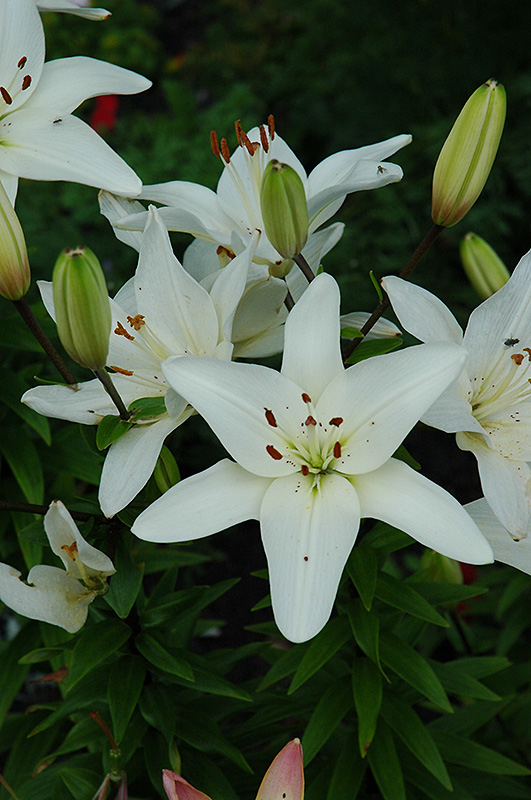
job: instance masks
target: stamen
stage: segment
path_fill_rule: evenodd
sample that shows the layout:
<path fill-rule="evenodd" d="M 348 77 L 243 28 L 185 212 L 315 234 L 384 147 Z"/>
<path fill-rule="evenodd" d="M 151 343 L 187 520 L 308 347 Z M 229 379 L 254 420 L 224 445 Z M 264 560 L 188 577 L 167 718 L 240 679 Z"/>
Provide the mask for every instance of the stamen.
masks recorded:
<path fill-rule="evenodd" d="M 270 114 L 267 121 L 270 140 L 273 141 L 275 134 L 275 127 L 274 118 L 273 114 Z"/>
<path fill-rule="evenodd" d="M 76 555 L 75 555 L 78 551 L 77 544 L 75 541 L 70 545 L 65 545 L 61 546 L 61 549 L 65 550 L 67 554 L 71 559 L 73 561 L 77 560 L 76 559 Z"/>
<path fill-rule="evenodd" d="M 515 354 L 511 356 L 511 359 L 519 366 L 521 365 L 525 357 L 521 354 Z"/>
<path fill-rule="evenodd" d="M 241 129 L 241 140 L 240 144 L 246 148 L 250 156 L 253 156 L 255 152 L 258 147 L 258 143 L 252 143 L 245 132 Z"/>
<path fill-rule="evenodd" d="M 344 420 L 340 417 L 334 417 L 329 421 L 329 425 L 332 425 L 338 427 L 341 425 Z"/>
<path fill-rule="evenodd" d="M 302 464 L 301 467 L 301 472 L 303 476 L 307 476 L 309 473 L 309 468 L 306 464 Z"/>
<path fill-rule="evenodd" d="M 261 144 L 265 153 L 268 153 L 269 149 L 269 143 L 265 129 L 263 125 L 260 125 L 259 127 Z"/>
<path fill-rule="evenodd" d="M 275 417 L 273 413 L 270 409 L 264 408 L 265 412 L 266 422 L 273 427 L 278 427 Z"/>
<path fill-rule="evenodd" d="M 307 426 L 317 426 L 317 422 L 313 416 L 311 415 L 309 415 L 305 421 L 304 425 L 305 424 Z"/>
<path fill-rule="evenodd" d="M 531 360 L 531 348 L 525 347 L 527 348 L 523 348 L 523 351 L 528 353 L 528 358 L 530 362 Z"/>
<path fill-rule="evenodd" d="M 241 136 L 242 132 L 242 128 L 240 120 L 236 120 L 234 124 L 235 128 L 236 136 L 238 143 L 241 147 L 242 143 Z"/>
<path fill-rule="evenodd" d="M 220 157 L 220 152 L 219 145 L 216 132 L 213 129 L 210 134 L 210 137 L 211 147 L 214 155 L 218 158 Z"/>
<path fill-rule="evenodd" d="M 27 57 L 25 56 L 22 56 L 17 64 L 17 68 L 19 69 L 22 69 L 25 65 L 27 61 Z"/>
<path fill-rule="evenodd" d="M 116 329 L 114 331 L 115 334 L 124 336 L 127 339 L 131 341 L 134 340 L 135 337 L 129 333 L 119 321 L 118 321 Z"/>
<path fill-rule="evenodd" d="M 221 154 L 223 158 L 223 159 L 227 165 L 230 163 L 230 151 L 227 142 L 225 138 L 222 138 L 220 144 Z"/>
<path fill-rule="evenodd" d="M 275 447 L 271 445 L 267 445 L 266 450 L 271 457 L 275 460 L 281 460 L 282 458 L 282 454 L 278 452 Z"/>
<path fill-rule="evenodd" d="M 12 98 L 8 91 L 2 86 L 0 86 L 0 93 L 4 102 L 9 106 L 12 102 Z"/>
<path fill-rule="evenodd" d="M 337 459 L 341 457 L 341 445 L 339 441 L 337 441 L 334 445 L 333 450 L 333 454 L 335 459 L 336 458 Z"/>
<path fill-rule="evenodd" d="M 23 79 L 21 89 L 22 91 L 26 90 L 30 86 L 32 79 L 30 75 L 25 75 Z"/>
<path fill-rule="evenodd" d="M 126 376 L 133 376 L 134 372 L 129 370 L 124 369 L 117 366 L 110 365 L 110 368 L 116 372 L 122 374 Z"/>
<path fill-rule="evenodd" d="M 307 403 L 311 403 L 312 401 L 310 397 L 307 393 L 303 392 L 301 396 L 302 396 L 302 398 L 303 402 Z"/>
<path fill-rule="evenodd" d="M 134 317 L 128 316 L 127 319 L 130 325 L 137 331 L 145 324 L 145 319 L 144 315 L 138 314 Z"/>

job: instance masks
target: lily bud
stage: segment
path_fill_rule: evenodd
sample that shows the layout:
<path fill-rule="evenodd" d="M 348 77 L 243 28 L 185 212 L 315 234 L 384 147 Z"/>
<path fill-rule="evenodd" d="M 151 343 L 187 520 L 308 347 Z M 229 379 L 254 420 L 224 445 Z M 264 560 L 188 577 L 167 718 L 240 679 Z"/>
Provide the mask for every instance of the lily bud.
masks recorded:
<path fill-rule="evenodd" d="M 260 196 L 262 216 L 266 235 L 273 246 L 283 258 L 290 259 L 299 254 L 307 241 L 308 233 L 308 209 L 304 186 L 300 177 L 293 168 L 276 160 L 271 160 L 263 173 Z"/>
<path fill-rule="evenodd" d="M 468 233 L 461 242 L 460 249 L 461 260 L 466 274 L 471 284 L 481 298 L 486 299 L 496 292 L 509 280 L 510 274 L 502 261 L 494 250 L 485 240 L 473 233 Z"/>
<path fill-rule="evenodd" d="M 503 86 L 494 80 L 490 80 L 475 91 L 464 106 L 443 146 L 435 167 L 433 180 L 432 203 L 432 219 L 436 225 L 450 227 L 458 223 L 469 211 L 481 192 L 488 178 L 499 144 L 505 120 L 506 108 L 506 94 Z"/>
<path fill-rule="evenodd" d="M 420 562 L 421 568 L 425 574 L 425 579 L 437 582 L 441 582 L 453 584 L 463 584 L 463 577 L 458 561 L 431 550 L 426 550 L 423 555 Z"/>
<path fill-rule="evenodd" d="M 304 780 L 302 747 L 298 739 L 294 739 L 285 746 L 277 755 L 266 772 L 257 794 L 256 800 L 302 800 L 304 796 Z"/>
<path fill-rule="evenodd" d="M 179 468 L 175 458 L 169 449 L 165 446 L 163 446 L 159 455 L 153 474 L 158 488 L 161 493 L 165 493 L 167 491 L 180 481 L 181 478 Z"/>
<path fill-rule="evenodd" d="M 28 290 L 31 282 L 30 269 L 24 235 L 17 215 L 0 181 L 0 295 L 12 301 L 17 301 L 24 297 Z"/>
<path fill-rule="evenodd" d="M 102 369 L 106 365 L 112 321 L 109 299 L 105 280 L 101 266 L 96 256 L 90 249 L 81 246 L 74 249 L 66 248 L 60 255 L 55 265 L 52 278 L 54 302 L 58 335 L 65 349 L 74 360 L 81 365 L 94 371 Z"/>

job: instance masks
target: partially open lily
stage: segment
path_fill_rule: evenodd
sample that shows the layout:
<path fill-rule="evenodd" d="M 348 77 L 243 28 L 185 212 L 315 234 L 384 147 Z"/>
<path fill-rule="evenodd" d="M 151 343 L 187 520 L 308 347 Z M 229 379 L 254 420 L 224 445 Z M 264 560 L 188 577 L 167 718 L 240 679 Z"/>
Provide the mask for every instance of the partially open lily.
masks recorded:
<path fill-rule="evenodd" d="M 316 635 L 329 619 L 345 562 L 354 544 L 362 517 L 379 518 L 409 533 L 420 542 L 448 556 L 475 564 L 492 561 L 491 548 L 459 504 L 446 492 L 392 456 L 407 433 L 461 370 L 466 355 L 456 345 L 426 345 L 369 359 L 344 370 L 339 345 L 339 289 L 333 277 L 323 272 L 314 280 L 290 313 L 286 323 L 284 353 L 281 373 L 262 366 L 180 356 L 166 361 L 162 368 L 170 385 L 194 405 L 236 461 L 225 460 L 175 485 L 136 519 L 132 531 L 147 541 L 178 542 L 204 537 L 247 519 L 259 519 L 268 563 L 273 611 L 279 630 L 291 641 L 302 642 Z"/>
<path fill-rule="evenodd" d="M 299 739 L 294 739 L 285 746 L 277 755 L 266 772 L 255 800 L 304 800 L 304 780 L 302 748 Z M 179 775 L 169 770 L 163 770 L 163 785 L 169 800 L 212 800 L 209 796 L 196 789 Z"/>
<path fill-rule="evenodd" d="M 35 565 L 30 571 L 24 584 L 20 579 L 20 572 L 6 564 L 0 563 L 0 599 L 11 609 L 24 616 L 57 625 L 74 634 L 86 621 L 88 606 L 97 595 L 105 593 L 107 586 L 106 578 L 116 572 L 110 558 L 87 542 L 82 536 L 70 514 L 60 501 L 53 501 L 44 519 L 44 526 L 52 550 L 63 562 L 64 569 L 47 565 Z"/>

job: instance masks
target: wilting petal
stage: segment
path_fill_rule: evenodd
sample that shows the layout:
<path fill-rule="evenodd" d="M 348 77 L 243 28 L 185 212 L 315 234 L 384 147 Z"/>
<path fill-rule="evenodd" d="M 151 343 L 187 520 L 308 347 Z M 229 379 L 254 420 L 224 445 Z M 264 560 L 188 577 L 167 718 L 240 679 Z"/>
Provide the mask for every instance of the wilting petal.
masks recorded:
<path fill-rule="evenodd" d="M 78 565 L 79 560 L 87 569 L 88 574 L 96 574 L 106 576 L 114 574 L 116 570 L 110 558 L 102 552 L 88 543 L 82 536 L 72 517 L 62 502 L 56 500 L 51 503 L 49 509 L 44 518 L 44 527 L 53 552 L 61 559 L 69 576 L 80 580 L 83 576 Z M 75 542 L 76 547 L 75 558 L 67 553 Z"/>
<path fill-rule="evenodd" d="M 278 754 L 269 767 L 260 786 L 256 800 L 303 800 L 304 794 L 304 779 L 302 747 L 299 740 L 295 739 L 287 744 Z"/>
<path fill-rule="evenodd" d="M 19 580 L 21 573 L 6 564 L 0 564 L 0 599 L 10 608 L 16 612 L 31 619 L 41 620 L 61 627 L 73 634 L 82 627 L 87 617 L 87 607 L 94 598 L 94 593 L 89 591 L 77 580 L 68 576 L 63 569 L 45 565 L 34 566 L 29 573 L 26 584 Z"/>
<path fill-rule="evenodd" d="M 312 489 L 313 476 L 304 477 L 298 473 L 274 480 L 264 496 L 260 514 L 262 537 L 268 563 L 272 603 L 276 623 L 285 637 L 294 642 L 303 642 L 315 636 L 326 623 L 331 613 L 342 571 L 356 538 L 359 526 L 360 508 L 357 493 L 347 479 L 335 474 L 321 475 L 319 487 Z"/>
<path fill-rule="evenodd" d="M 194 411 L 190 409 L 189 414 L 178 420 L 165 416 L 152 423 L 135 425 L 110 446 L 103 468 L 99 492 L 99 502 L 104 515 L 110 518 L 130 503 L 146 484 L 154 469 L 163 444 L 166 437 Z"/>
<path fill-rule="evenodd" d="M 456 345 L 434 344 L 411 347 L 404 351 L 370 358 L 349 368 L 328 385 L 317 405 L 318 418 L 324 421 L 339 416 L 344 419 L 340 429 L 342 456 L 335 468 L 350 475 L 375 469 L 383 464 L 393 453 L 417 421 L 446 387 L 459 373 L 465 357 L 464 350 Z"/>
<path fill-rule="evenodd" d="M 340 300 L 338 284 L 330 275 L 323 273 L 314 279 L 311 285 L 291 311 L 285 324 L 284 345 L 284 353 L 281 372 L 309 394 L 315 404 L 326 387 L 336 376 L 344 373 L 339 341 L 339 304 Z"/>
<path fill-rule="evenodd" d="M 163 786 L 169 800 L 211 800 L 210 797 L 196 789 L 176 773 L 166 769 L 163 769 Z"/>
<path fill-rule="evenodd" d="M 482 488 L 486 499 L 493 511 L 500 521 L 515 538 L 521 538 L 527 535 L 531 518 L 531 468 L 525 461 L 510 461 L 495 450 L 490 448 L 482 435 L 466 433 L 458 433 L 456 439 L 460 449 L 471 451 L 477 458 Z"/>
<path fill-rule="evenodd" d="M 131 531 L 142 540 L 161 542 L 181 542 L 205 537 L 248 519 L 258 519 L 263 496 L 272 481 L 252 474 L 226 458 L 210 468 L 175 485 L 144 511 L 136 520 Z"/>
<path fill-rule="evenodd" d="M 371 517 L 382 520 L 404 531 L 424 545 L 454 559 L 473 564 L 490 563 L 493 559 L 490 546 L 458 502 L 443 489 L 403 463 L 391 458 L 386 464 L 371 473 L 353 476 L 351 480 L 359 497 L 362 517 Z"/>
<path fill-rule="evenodd" d="M 443 302 L 436 296 L 421 287 L 394 276 L 383 278 L 381 283 L 391 302 L 394 310 L 402 326 L 410 333 L 422 342 L 453 342 L 460 345 L 463 340 L 463 332 L 456 319 Z"/>
<path fill-rule="evenodd" d="M 531 529 L 525 538 L 515 540 L 497 518 L 492 511 L 484 497 L 466 505 L 465 509 L 470 515 L 490 544 L 493 550 L 495 560 L 512 566 L 530 575 L 531 573 Z"/>

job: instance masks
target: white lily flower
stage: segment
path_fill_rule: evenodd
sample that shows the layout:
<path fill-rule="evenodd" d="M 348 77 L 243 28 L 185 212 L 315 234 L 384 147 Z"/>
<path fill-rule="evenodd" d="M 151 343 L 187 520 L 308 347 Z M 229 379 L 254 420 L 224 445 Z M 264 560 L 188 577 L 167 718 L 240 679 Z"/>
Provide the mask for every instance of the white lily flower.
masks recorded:
<path fill-rule="evenodd" d="M 486 500 L 501 523 L 517 539 L 526 537 L 531 520 L 531 404 L 531 250 L 520 261 L 508 282 L 472 312 L 464 335 L 454 316 L 438 298 L 421 288 L 395 277 L 387 277 L 382 282 L 401 324 L 418 339 L 428 342 L 443 341 L 461 344 L 468 356 L 460 376 L 441 396 L 423 417 L 425 423 L 445 431 L 457 433 L 456 442 L 461 449 L 471 451 L 477 459 L 482 486 Z"/>
<path fill-rule="evenodd" d="M 383 160 L 411 142 L 411 135 L 400 135 L 373 145 L 339 152 L 323 160 L 308 176 L 298 158 L 274 129 L 273 117 L 269 117 L 268 127 L 263 125 L 253 128 L 247 135 L 237 123 L 238 149 L 231 155 L 224 139 L 219 146 L 214 133 L 212 141 L 214 151 L 221 159 L 224 169 L 215 192 L 201 185 L 184 181 L 176 181 L 143 187 L 140 198 L 163 204 L 161 216 L 169 230 L 183 231 L 237 253 L 243 248 L 255 229 L 265 231 L 260 205 L 260 188 L 264 171 L 270 161 L 275 159 L 292 167 L 302 179 L 308 204 L 309 234 L 313 233 L 339 209 L 348 194 L 356 191 L 377 188 L 402 179 L 401 167 Z M 274 272 L 286 262 L 263 234 L 254 261 L 268 265 Z M 146 220 L 145 212 L 124 217 L 115 224 L 122 228 L 142 231 Z"/>
<path fill-rule="evenodd" d="M 110 15 L 110 12 L 101 8 L 91 8 L 89 2 L 84 2 L 73 0 L 35 0 L 38 9 L 45 12 L 50 11 L 68 13 L 86 18 L 94 21 L 107 19 Z"/>
<path fill-rule="evenodd" d="M 485 498 L 480 499 L 466 505 L 465 508 L 492 547 L 495 560 L 509 565 L 531 575 L 531 537 L 516 539 L 509 532 L 500 522 L 493 512 Z"/>
<path fill-rule="evenodd" d="M 492 561 L 492 550 L 460 505 L 447 492 L 391 456 L 415 423 L 460 370 L 465 356 L 456 345 L 425 345 L 369 359 L 344 370 L 339 345 L 339 289 L 332 276 L 319 274 L 290 313 L 285 326 L 285 345 L 281 373 L 258 365 L 181 357 L 169 359 L 162 367 L 169 383 L 201 413 L 237 463 L 226 460 L 177 484 L 138 517 L 132 531 L 143 540 L 173 543 L 203 537 L 247 519 L 259 519 L 268 563 L 274 616 L 282 633 L 293 642 L 305 641 L 318 633 L 330 615 L 343 568 L 356 538 L 361 517 L 376 517 L 404 530 L 422 543 L 448 556 L 472 563 Z"/>
<path fill-rule="evenodd" d="M 127 407 L 135 400 L 149 397 L 161 400 L 145 419 L 138 419 L 128 431 L 110 446 L 103 469 L 99 492 L 99 501 L 104 514 L 110 517 L 126 506 L 145 485 L 154 469 L 165 438 L 194 412 L 186 400 L 168 387 L 160 366 L 167 357 L 178 354 L 230 359 L 233 351 L 231 337 L 234 312 L 244 290 L 256 240 L 252 240 L 249 248 L 220 273 L 209 292 L 187 273 L 173 254 L 168 234 L 161 222 L 156 209 L 152 208 L 134 278 L 126 283 L 110 303 L 113 317 L 107 366 L 114 371 L 112 381 Z M 77 392 L 63 385 L 34 387 L 24 394 L 21 401 L 43 415 L 88 424 L 98 424 L 104 416 L 116 414 L 116 409 L 99 381 L 93 380 L 82 384 Z M 53 317 L 51 284 L 40 282 L 41 295 Z"/>
<path fill-rule="evenodd" d="M 85 57 L 66 58 L 44 63 L 45 45 L 42 23 L 34 0 L 1 0 L 0 12 L 0 178 L 10 198 L 14 202 L 19 177 L 41 180 L 67 180 L 110 190 L 118 194 L 133 196 L 140 192 L 141 182 L 133 171 L 88 125 L 71 114 L 87 98 L 105 94 L 134 94 L 148 89 L 152 82 L 137 74 L 109 63 Z"/>
<path fill-rule="evenodd" d="M 20 581 L 20 572 L 6 564 L 0 563 L 0 599 L 10 608 L 23 616 L 60 626 L 70 633 L 74 633 L 82 627 L 87 618 L 88 606 L 98 594 L 104 594 L 107 588 L 106 578 L 116 571 L 110 558 L 87 542 L 82 536 L 65 506 L 59 501 L 52 501 L 44 519 L 44 527 L 52 550 L 63 562 L 64 569 L 46 565 L 39 565 L 32 567 L 25 582 Z"/>

